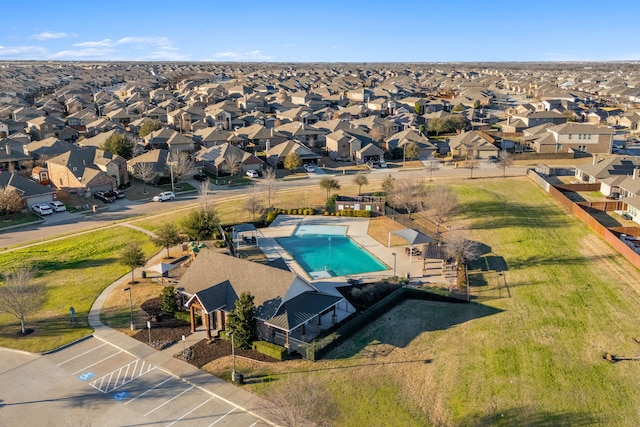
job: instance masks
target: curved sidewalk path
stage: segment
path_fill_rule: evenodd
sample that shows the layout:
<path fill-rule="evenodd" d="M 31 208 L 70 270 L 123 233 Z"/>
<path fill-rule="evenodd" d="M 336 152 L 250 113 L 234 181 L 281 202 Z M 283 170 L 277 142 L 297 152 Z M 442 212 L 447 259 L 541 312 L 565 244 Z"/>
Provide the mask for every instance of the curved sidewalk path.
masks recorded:
<path fill-rule="evenodd" d="M 102 308 L 109 294 L 126 284 L 131 275 L 127 273 L 105 289 L 97 298 L 92 306 L 88 316 L 89 325 L 94 329 L 93 336 L 106 342 L 128 353 L 137 358 L 142 359 L 157 366 L 161 369 L 191 384 L 241 410 L 247 412 L 268 424 L 276 425 L 267 419 L 267 408 L 269 404 L 266 400 L 254 394 L 205 372 L 192 365 L 173 356 L 179 352 L 175 345 L 161 352 L 123 333 L 117 331 L 103 324 L 100 318 Z M 149 260 L 146 266 L 135 270 L 134 275 L 140 277 L 142 270 L 158 263 L 163 256 L 163 251 L 161 251 Z M 191 345 L 205 337 L 203 331 L 189 335 L 186 339 L 185 345 Z"/>

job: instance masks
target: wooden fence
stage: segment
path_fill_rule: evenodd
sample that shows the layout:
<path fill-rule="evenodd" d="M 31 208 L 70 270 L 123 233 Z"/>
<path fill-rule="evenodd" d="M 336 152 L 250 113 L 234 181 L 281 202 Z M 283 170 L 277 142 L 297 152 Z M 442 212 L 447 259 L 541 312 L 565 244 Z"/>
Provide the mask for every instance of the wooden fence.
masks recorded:
<path fill-rule="evenodd" d="M 533 181 L 537 183 L 544 189 L 557 201 L 571 213 L 577 217 L 587 225 L 606 242 L 610 245 L 637 268 L 640 268 L 640 254 L 636 253 L 633 249 L 620 239 L 621 229 L 626 231 L 625 234 L 636 236 L 640 234 L 640 228 L 634 227 L 622 227 L 609 229 L 598 222 L 585 208 L 594 206 L 584 206 L 584 202 L 576 203 L 567 198 L 564 193 L 554 186 L 545 181 L 543 177 L 533 170 L 529 170 L 528 175 Z M 613 201 L 609 202 L 597 202 L 603 204 L 604 210 L 613 206 L 606 203 L 615 204 L 620 208 L 627 208 L 625 203 L 618 201 Z"/>

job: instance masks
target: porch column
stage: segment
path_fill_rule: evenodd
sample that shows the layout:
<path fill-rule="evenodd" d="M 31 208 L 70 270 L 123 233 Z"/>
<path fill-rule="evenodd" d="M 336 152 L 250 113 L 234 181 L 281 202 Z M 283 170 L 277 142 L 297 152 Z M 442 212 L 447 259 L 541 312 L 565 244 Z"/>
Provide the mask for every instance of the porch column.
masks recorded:
<path fill-rule="evenodd" d="M 289 349 L 289 331 L 286 331 L 286 335 L 285 348 Z"/>
<path fill-rule="evenodd" d="M 195 318 L 195 309 L 194 305 L 192 305 L 189 307 L 190 315 L 190 322 L 191 330 L 190 328 L 191 333 L 194 333 L 196 331 Z"/>
<path fill-rule="evenodd" d="M 203 322 L 206 326 L 206 333 L 207 339 L 211 340 L 212 338 L 211 331 L 210 314 L 208 313 L 204 313 L 204 317 Z"/>

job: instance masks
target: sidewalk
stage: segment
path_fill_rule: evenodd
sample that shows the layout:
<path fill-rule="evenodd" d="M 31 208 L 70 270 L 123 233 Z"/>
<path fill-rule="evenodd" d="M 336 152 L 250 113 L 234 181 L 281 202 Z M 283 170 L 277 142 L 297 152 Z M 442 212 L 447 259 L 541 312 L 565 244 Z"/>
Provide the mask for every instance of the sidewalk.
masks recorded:
<path fill-rule="evenodd" d="M 185 336 L 185 343 L 179 342 L 161 351 L 157 351 L 148 345 L 108 327 L 101 322 L 100 313 L 103 305 L 110 293 L 127 282 L 131 276 L 127 273 L 104 290 L 95 301 L 89 313 L 88 320 L 89 324 L 94 330 L 93 336 L 110 344 L 128 353 L 137 358 L 142 359 L 157 366 L 168 373 L 174 375 L 212 395 L 257 417 L 271 425 L 275 425 L 266 418 L 268 402 L 262 398 L 254 394 L 207 373 L 188 363 L 178 359 L 173 356 L 181 351 L 183 345 L 187 348 L 205 337 L 205 332 L 201 331 Z M 150 259 L 146 266 L 135 270 L 134 275 L 140 276 L 142 271 L 150 266 L 157 264 L 164 255 L 164 251 L 160 251 L 157 255 Z"/>

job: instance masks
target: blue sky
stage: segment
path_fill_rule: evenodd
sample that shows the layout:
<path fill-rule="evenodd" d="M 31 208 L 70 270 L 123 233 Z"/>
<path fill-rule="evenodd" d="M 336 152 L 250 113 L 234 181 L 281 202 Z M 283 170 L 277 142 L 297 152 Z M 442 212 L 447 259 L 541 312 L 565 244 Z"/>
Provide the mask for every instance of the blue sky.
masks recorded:
<path fill-rule="evenodd" d="M 640 13 L 640 0 L 597 2 L 592 0 L 480 1 L 453 0 L 379 1 L 342 0 L 298 1 L 188 0 L 184 1 L 104 0 L 27 1 L 2 2 L 3 27 L 0 31 L 0 60 L 19 60 L 232 61 L 298 62 L 424 62 L 485 61 L 623 61 L 640 60 L 636 21 Z"/>

